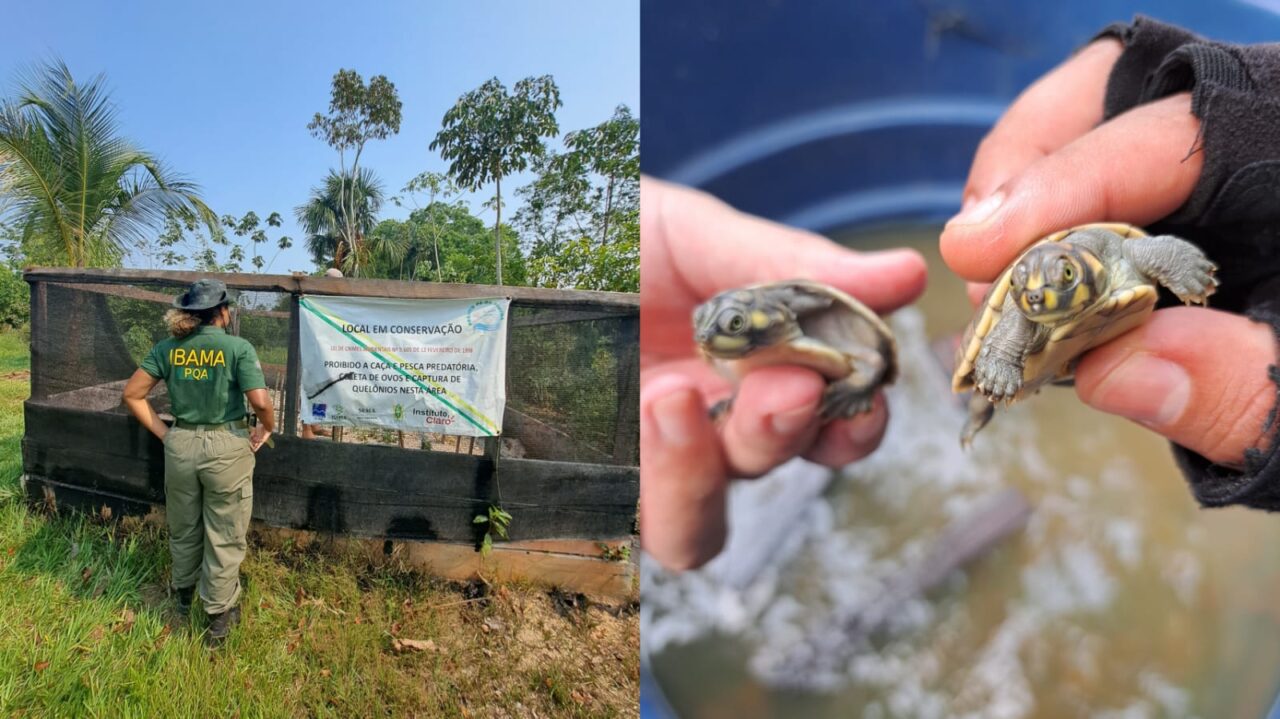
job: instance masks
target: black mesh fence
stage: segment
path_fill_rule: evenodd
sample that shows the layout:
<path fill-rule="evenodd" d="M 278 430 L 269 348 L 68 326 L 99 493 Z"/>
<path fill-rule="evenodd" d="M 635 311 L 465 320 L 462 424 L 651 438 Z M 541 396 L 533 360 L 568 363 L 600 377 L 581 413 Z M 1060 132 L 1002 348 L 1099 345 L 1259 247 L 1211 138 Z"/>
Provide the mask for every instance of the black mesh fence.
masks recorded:
<path fill-rule="evenodd" d="M 124 385 L 153 346 L 168 335 L 162 318 L 177 290 L 161 285 L 132 284 L 120 285 L 87 283 L 73 284 L 46 282 L 37 284 L 33 291 L 44 294 L 44 313 L 33 317 L 33 361 L 38 401 L 61 406 L 111 412 L 125 412 L 120 400 Z M 277 407 L 281 406 L 289 343 L 289 294 L 253 291 L 238 298 L 233 331 L 250 340 L 258 351 L 269 387 L 275 391 Z M 167 418 L 169 407 L 163 383 L 159 384 L 150 398 L 158 413 Z"/>
<path fill-rule="evenodd" d="M 579 303 L 544 306 L 518 299 L 513 305 L 507 357 L 507 405 L 501 441 L 502 456 L 634 466 L 638 464 L 638 311 Z M 33 283 L 33 402 L 120 414 L 122 388 L 152 346 L 167 336 L 162 316 L 180 289 L 168 283 L 107 284 L 40 281 Z M 277 425 L 282 432 L 290 342 L 290 311 L 293 298 L 288 292 L 252 291 L 240 294 L 231 331 L 250 341 L 257 351 L 277 412 Z M 486 450 L 481 440 L 433 434 L 415 434 L 379 429 L 308 428 L 298 423 L 293 433 L 317 433 L 322 440 L 393 445 L 413 449 L 481 454 Z M 168 418 L 168 399 L 162 382 L 150 397 L 159 414 Z"/>
<path fill-rule="evenodd" d="M 577 310 L 517 306 L 512 311 L 508 356 L 507 408 L 503 433 L 521 442 L 527 457 L 633 465 L 638 464 L 638 386 L 637 375 L 638 315 L 621 315 L 587 309 Z"/>

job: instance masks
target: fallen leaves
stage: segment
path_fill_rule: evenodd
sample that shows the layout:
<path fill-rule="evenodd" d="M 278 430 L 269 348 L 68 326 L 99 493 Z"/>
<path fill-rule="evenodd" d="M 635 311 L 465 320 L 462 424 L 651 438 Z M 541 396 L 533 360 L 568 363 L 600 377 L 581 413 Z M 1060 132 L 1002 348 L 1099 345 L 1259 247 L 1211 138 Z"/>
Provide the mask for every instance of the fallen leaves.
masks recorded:
<path fill-rule="evenodd" d="M 392 647 L 396 652 L 401 653 L 412 651 L 423 651 L 432 652 L 436 651 L 436 645 L 432 639 L 423 640 L 392 638 Z"/>
<path fill-rule="evenodd" d="M 331 613 L 337 616 L 345 616 L 346 612 L 339 608 L 328 606 L 323 598 L 308 598 L 300 601 L 297 606 L 313 606 L 317 608 Z"/>
<path fill-rule="evenodd" d="M 131 609 L 125 608 L 122 613 L 120 620 L 116 624 L 113 631 L 117 633 L 122 633 L 129 632 L 134 626 L 136 619 L 136 615 Z"/>
<path fill-rule="evenodd" d="M 104 593 L 110 574 L 100 576 L 89 595 L 93 598 L 100 597 Z M 82 586 L 88 586 L 91 579 L 94 575 L 94 570 L 92 566 L 85 566 L 82 570 L 80 574 L 82 582 Z"/>
<path fill-rule="evenodd" d="M 40 662 L 35 663 L 34 668 L 35 672 L 42 672 L 50 666 L 49 660 L 39 661 Z"/>
<path fill-rule="evenodd" d="M 161 648 L 169 636 L 172 630 L 171 625 L 166 624 L 161 630 L 153 643 L 153 648 L 157 649 Z"/>

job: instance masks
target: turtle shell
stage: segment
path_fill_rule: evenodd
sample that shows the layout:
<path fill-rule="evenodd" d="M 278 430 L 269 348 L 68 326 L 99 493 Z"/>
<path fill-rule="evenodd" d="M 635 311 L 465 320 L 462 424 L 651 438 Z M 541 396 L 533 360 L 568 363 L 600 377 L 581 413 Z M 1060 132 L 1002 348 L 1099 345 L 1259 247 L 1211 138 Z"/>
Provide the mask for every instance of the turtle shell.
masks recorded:
<path fill-rule="evenodd" d="M 1088 312 L 1055 325 L 1041 347 L 1032 347 L 1024 362 L 1022 387 L 1013 400 L 1032 394 L 1046 383 L 1068 380 L 1073 377 L 1076 360 L 1085 351 L 1108 341 L 1142 324 L 1154 309 L 1158 295 L 1156 285 L 1148 282 L 1127 284 L 1115 288 Z M 977 313 L 966 329 L 959 347 L 953 379 L 953 391 L 958 393 L 974 389 L 973 375 L 974 365 L 985 340 L 1000 319 L 1011 283 L 1012 269 L 1031 248 L 1047 242 L 1058 242 L 1078 231 L 1088 229 L 1105 229 L 1127 239 L 1149 236 L 1141 228 L 1121 223 L 1092 223 L 1053 233 L 1036 242 L 1008 266 L 989 288 Z"/>
<path fill-rule="evenodd" d="M 793 364 L 809 367 L 831 380 L 841 379 L 851 373 L 845 352 L 856 349 L 877 351 L 885 358 L 886 366 L 880 382 L 886 384 L 892 383 L 897 377 L 897 347 L 892 331 L 877 314 L 850 295 L 820 282 L 796 279 L 786 281 L 757 284 L 741 288 L 738 292 L 745 300 L 751 293 L 781 287 L 799 287 L 811 294 L 830 297 L 833 301 L 829 307 L 797 314 L 796 321 L 805 337 L 821 343 L 818 347 L 802 342 L 782 344 L 762 349 L 742 359 L 722 361 L 729 374 L 741 376 L 755 367 L 782 364 Z"/>

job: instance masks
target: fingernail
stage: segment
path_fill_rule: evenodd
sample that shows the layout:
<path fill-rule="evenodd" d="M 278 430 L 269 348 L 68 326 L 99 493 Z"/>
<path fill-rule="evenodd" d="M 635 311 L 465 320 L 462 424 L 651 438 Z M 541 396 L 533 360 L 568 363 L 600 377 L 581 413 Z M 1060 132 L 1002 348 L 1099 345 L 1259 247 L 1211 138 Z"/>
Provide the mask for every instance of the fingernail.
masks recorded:
<path fill-rule="evenodd" d="M 773 431 L 776 435 L 783 437 L 790 437 L 797 434 L 811 423 L 815 419 L 816 403 L 771 415 L 770 424 Z"/>
<path fill-rule="evenodd" d="M 1109 373 L 1088 402 L 1097 409 L 1124 417 L 1154 427 L 1166 427 L 1180 419 L 1191 395 L 1191 378 L 1181 366 L 1161 358 L 1145 354 L 1133 354 Z"/>
<path fill-rule="evenodd" d="M 682 389 L 653 401 L 651 410 L 661 441 L 671 446 L 680 447 L 690 445 L 695 431 L 694 421 L 701 407 L 697 394 L 691 389 Z"/>
<path fill-rule="evenodd" d="M 1005 199 L 1004 191 L 998 191 L 978 202 L 967 201 L 960 212 L 948 221 L 946 225 L 976 225 L 987 221 L 999 210 Z"/>
<path fill-rule="evenodd" d="M 875 269 L 892 269 L 906 261 L 914 261 L 920 254 L 914 250 L 902 248 L 842 255 L 838 262 L 847 267 L 849 271 L 865 273 Z M 832 267 L 838 271 L 845 268 Z"/>

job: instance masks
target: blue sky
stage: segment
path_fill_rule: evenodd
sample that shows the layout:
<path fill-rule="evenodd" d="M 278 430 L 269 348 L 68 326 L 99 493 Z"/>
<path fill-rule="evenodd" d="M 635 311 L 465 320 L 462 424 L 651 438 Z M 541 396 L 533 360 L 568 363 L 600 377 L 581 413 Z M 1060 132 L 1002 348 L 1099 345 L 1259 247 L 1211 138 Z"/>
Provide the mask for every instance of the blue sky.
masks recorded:
<path fill-rule="evenodd" d="M 361 164 L 375 169 L 391 195 L 420 171 L 445 171 L 447 166 L 429 147 L 445 111 L 464 93 L 495 75 L 509 87 L 528 75 L 553 74 L 565 105 L 557 113 L 562 133 L 606 120 L 620 102 L 639 114 L 639 0 L 585 0 L 434 2 L 328 2 L 86 2 L 16 3 L 9 9 L 0 54 L 0 86 L 11 95 L 18 72 L 42 60 L 61 56 L 78 78 L 105 72 L 124 134 L 200 184 L 206 201 L 220 214 L 280 212 L 296 245 L 276 260 L 271 272 L 313 269 L 292 213 L 337 161 L 337 154 L 305 129 L 314 112 L 327 110 L 331 77 L 340 67 L 354 68 L 366 78 L 385 73 L 397 87 L 404 107 L 400 134 L 367 147 Z M 527 175 L 504 180 L 505 215 L 519 207 L 509 191 L 530 181 Z M 470 198 L 473 211 L 492 222 L 492 213 L 479 204 L 493 193 L 490 185 Z M 381 217 L 403 217 L 408 211 L 386 204 Z"/>

